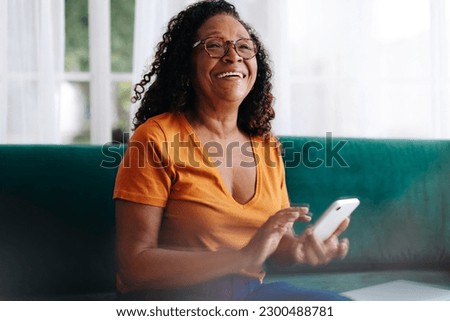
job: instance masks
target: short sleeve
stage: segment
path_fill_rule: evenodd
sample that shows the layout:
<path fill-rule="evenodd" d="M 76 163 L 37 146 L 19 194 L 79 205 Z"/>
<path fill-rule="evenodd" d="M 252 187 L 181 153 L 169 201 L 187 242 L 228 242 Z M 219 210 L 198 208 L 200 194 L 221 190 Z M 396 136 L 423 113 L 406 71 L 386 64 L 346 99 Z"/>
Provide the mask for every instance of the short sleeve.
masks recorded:
<path fill-rule="evenodd" d="M 281 184 L 281 208 L 285 208 L 290 207 L 290 202 L 287 188 L 286 179 L 285 168 L 283 160 L 283 158 L 279 149 L 278 149 L 277 153 L 278 161 L 277 167 L 279 171 L 280 182 Z"/>
<path fill-rule="evenodd" d="M 163 131 L 158 124 L 152 121 L 148 121 L 137 129 L 131 138 L 117 173 L 113 197 L 115 199 L 122 199 L 139 203 L 161 207 L 165 207 L 167 202 L 172 184 L 172 180 L 173 176 L 171 163 L 168 154 L 168 144 Z"/>
<path fill-rule="evenodd" d="M 272 196 L 277 195 L 276 200 L 278 206 L 280 206 L 280 209 L 286 208 L 290 206 L 289 196 L 287 188 L 286 179 L 285 168 L 282 153 L 282 146 L 280 142 L 277 137 L 271 135 L 268 141 L 263 138 L 259 138 L 262 145 L 265 150 L 261 152 L 261 157 L 264 157 L 266 166 L 269 170 L 270 174 L 270 181 L 267 183 L 273 185 L 274 190 L 272 192 Z"/>
<path fill-rule="evenodd" d="M 285 170 L 283 162 L 281 162 L 280 169 L 283 171 L 282 176 L 281 186 L 282 200 L 281 208 L 285 208 L 290 207 L 290 202 L 287 189 L 285 175 Z"/>

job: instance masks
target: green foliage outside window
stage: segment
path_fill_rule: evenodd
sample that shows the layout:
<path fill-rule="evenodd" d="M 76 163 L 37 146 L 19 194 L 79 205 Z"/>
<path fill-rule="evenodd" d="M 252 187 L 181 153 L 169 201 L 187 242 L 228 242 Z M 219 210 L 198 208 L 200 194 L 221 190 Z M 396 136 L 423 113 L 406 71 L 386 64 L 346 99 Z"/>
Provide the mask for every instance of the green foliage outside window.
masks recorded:
<path fill-rule="evenodd" d="M 65 71 L 89 71 L 89 32 L 88 28 L 89 24 L 88 4 L 88 0 L 65 0 Z M 132 72 L 132 66 L 133 34 L 134 28 L 134 14 L 135 0 L 111 0 L 111 72 Z"/>
<path fill-rule="evenodd" d="M 89 0 L 65 0 L 65 72 L 89 72 Z M 132 69 L 134 18 L 135 0 L 110 0 L 111 20 L 111 72 L 116 73 L 131 73 Z M 117 119 L 114 125 L 114 135 L 116 136 L 118 132 L 128 132 L 129 126 L 129 115 L 131 83 L 127 82 L 122 82 L 118 83 L 112 83 L 113 93 L 115 97 L 112 108 L 114 108 Z M 89 86 L 79 86 L 78 89 L 82 91 L 87 103 L 83 108 L 87 111 L 85 120 L 81 130 L 73 140 L 74 143 L 89 143 L 90 122 L 89 119 Z"/>
<path fill-rule="evenodd" d="M 88 20 L 88 0 L 66 0 L 65 3 L 65 71 L 80 71 L 84 72 L 89 71 L 89 55 Z"/>
<path fill-rule="evenodd" d="M 134 25 L 134 16 L 135 0 L 111 0 L 111 67 L 113 72 L 132 72 L 133 43 Z"/>

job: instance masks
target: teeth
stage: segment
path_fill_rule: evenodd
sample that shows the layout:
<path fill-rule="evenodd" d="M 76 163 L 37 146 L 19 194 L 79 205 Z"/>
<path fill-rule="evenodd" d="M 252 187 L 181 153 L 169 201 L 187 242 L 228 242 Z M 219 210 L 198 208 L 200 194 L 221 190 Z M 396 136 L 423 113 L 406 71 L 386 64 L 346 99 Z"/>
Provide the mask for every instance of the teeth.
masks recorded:
<path fill-rule="evenodd" d="M 224 72 L 226 73 L 222 73 L 216 76 L 220 79 L 225 77 L 238 76 L 240 78 L 244 78 L 244 75 L 242 73 L 238 72 Z"/>

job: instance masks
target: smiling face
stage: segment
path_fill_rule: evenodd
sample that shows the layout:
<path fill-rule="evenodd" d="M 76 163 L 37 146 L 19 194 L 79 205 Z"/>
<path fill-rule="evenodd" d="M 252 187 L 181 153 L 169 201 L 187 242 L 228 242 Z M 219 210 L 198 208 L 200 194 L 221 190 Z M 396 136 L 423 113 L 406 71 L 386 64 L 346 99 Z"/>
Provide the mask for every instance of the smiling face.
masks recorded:
<path fill-rule="evenodd" d="M 221 58 L 211 58 L 205 50 L 202 43 L 194 49 L 192 57 L 193 63 L 193 77 L 192 81 L 196 95 L 197 107 L 202 105 L 217 106 L 224 103 L 231 104 L 238 107 L 248 94 L 255 83 L 257 71 L 257 62 L 255 57 L 245 60 L 238 55 L 231 45 L 226 55 Z M 197 39 L 202 40 L 208 37 L 216 37 L 231 41 L 250 38 L 249 34 L 242 24 L 230 15 L 222 14 L 211 17 L 205 21 L 197 32 Z"/>

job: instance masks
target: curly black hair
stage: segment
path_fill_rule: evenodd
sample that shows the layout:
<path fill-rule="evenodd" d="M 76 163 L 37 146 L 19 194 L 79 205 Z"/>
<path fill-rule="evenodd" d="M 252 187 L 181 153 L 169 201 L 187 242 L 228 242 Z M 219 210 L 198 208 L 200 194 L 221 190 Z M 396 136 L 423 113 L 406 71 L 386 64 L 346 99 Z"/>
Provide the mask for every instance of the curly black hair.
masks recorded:
<path fill-rule="evenodd" d="M 192 45 L 196 41 L 197 31 L 204 22 L 211 17 L 220 14 L 229 14 L 243 25 L 258 46 L 259 50 L 256 56 L 258 69 L 255 83 L 253 88 L 239 107 L 237 127 L 245 133 L 251 136 L 261 136 L 266 138 L 270 137 L 271 127 L 270 121 L 274 118 L 272 87 L 271 81 L 272 73 L 269 63 L 268 55 L 256 33 L 249 25 L 242 21 L 234 5 L 222 0 L 207 0 L 195 3 L 191 5 L 170 20 L 167 31 L 163 35 L 162 41 L 157 45 L 155 59 L 151 65 L 150 70 L 134 88 L 135 95 L 131 98 L 133 102 L 143 99 L 133 121 L 135 129 L 151 117 L 167 112 L 183 112 L 190 111 L 194 106 L 195 95 L 190 83 Z M 151 83 L 147 90 L 144 88 Z"/>

